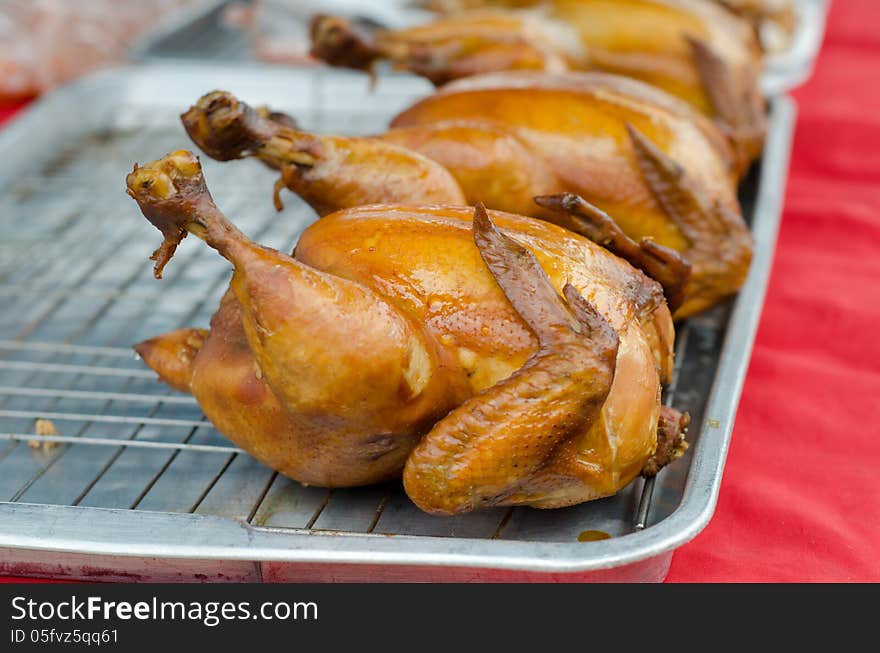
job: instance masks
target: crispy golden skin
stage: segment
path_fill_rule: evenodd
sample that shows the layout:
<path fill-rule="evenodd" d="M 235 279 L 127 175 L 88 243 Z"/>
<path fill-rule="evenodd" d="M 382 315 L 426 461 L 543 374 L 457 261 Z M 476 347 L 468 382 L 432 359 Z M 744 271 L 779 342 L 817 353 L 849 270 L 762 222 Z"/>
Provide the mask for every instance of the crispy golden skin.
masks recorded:
<path fill-rule="evenodd" d="M 468 76 L 503 70 L 539 70 L 554 72 L 569 69 L 605 71 L 642 80 L 676 95 L 722 123 L 745 163 L 760 154 L 765 129 L 764 108 L 758 85 L 762 64 L 760 47 L 749 24 L 707 0 L 554 0 L 516 5 L 540 5 L 540 12 L 499 7 L 451 13 L 427 24 L 406 29 L 365 34 L 343 19 L 330 16 L 316 16 L 312 26 L 312 54 L 333 65 L 372 70 L 377 61 L 389 60 L 394 67 L 425 76 L 437 84 Z"/>
<path fill-rule="evenodd" d="M 671 374 L 673 336 L 670 316 L 658 284 L 591 241 L 551 224 L 509 214 L 458 207 L 366 206 L 329 215 L 305 230 L 292 257 L 253 243 L 224 218 L 209 195 L 194 156 L 182 150 L 130 173 L 126 184 L 146 217 L 174 244 L 191 232 L 233 263 L 233 280 L 203 344 L 192 358 L 188 387 L 212 422 L 234 442 L 262 461 L 298 481 L 330 487 L 360 485 L 398 476 L 406 464 L 405 485 L 415 502 L 429 512 L 454 513 L 492 505 L 563 506 L 613 494 L 649 465 L 657 465 L 660 382 Z M 161 377 L 180 381 L 180 360 L 166 355 L 182 338 L 177 332 L 139 344 L 138 351 Z"/>
<path fill-rule="evenodd" d="M 530 73 L 499 73 L 454 82 L 396 117 L 391 130 L 372 139 L 348 139 L 343 149 L 366 152 L 341 163 L 335 153 L 342 138 L 310 134 L 270 123 L 227 93 L 215 92 L 204 97 L 182 117 L 192 139 L 210 155 L 224 160 L 251 153 L 282 173 L 281 184 L 302 196 L 321 214 L 364 204 L 383 203 L 485 203 L 490 208 L 567 223 L 557 212 L 535 205 L 534 196 L 568 192 L 577 194 L 612 216 L 627 235 L 637 241 L 647 238 L 682 253 L 693 269 L 675 317 L 683 317 L 704 309 L 736 292 L 745 279 L 751 257 L 751 239 L 737 204 L 730 149 L 716 128 L 684 103 L 637 81 L 599 73 L 536 74 Z M 369 157 L 366 153 L 393 147 L 394 157 Z"/>

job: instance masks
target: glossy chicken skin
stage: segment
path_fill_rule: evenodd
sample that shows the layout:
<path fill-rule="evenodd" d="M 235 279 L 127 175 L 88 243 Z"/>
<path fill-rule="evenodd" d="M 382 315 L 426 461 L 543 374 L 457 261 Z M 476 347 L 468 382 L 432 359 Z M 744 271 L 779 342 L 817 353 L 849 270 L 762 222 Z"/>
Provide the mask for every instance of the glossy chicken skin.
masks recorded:
<path fill-rule="evenodd" d="M 534 204 L 533 197 L 571 191 L 610 214 L 634 241 L 648 237 L 683 254 L 692 266 L 691 280 L 677 318 L 698 312 L 737 291 L 746 276 L 751 256 L 751 239 L 736 201 L 730 149 L 714 126 L 683 103 L 658 90 L 632 80 L 596 73 L 571 73 L 554 76 L 526 73 L 499 73 L 455 82 L 396 117 L 393 129 L 372 139 L 342 139 L 295 131 L 266 120 L 226 92 L 209 93 L 182 116 L 188 133 L 206 153 L 221 160 L 252 155 L 283 172 L 280 184 L 305 198 L 320 214 L 364 204 L 388 202 L 416 203 L 444 202 L 454 204 L 483 202 L 491 208 L 561 222 L 565 216 Z M 340 141 L 351 151 L 368 148 L 371 156 L 337 157 Z"/>
<path fill-rule="evenodd" d="M 129 174 L 128 192 L 166 239 L 156 255 L 158 272 L 186 233 L 198 236 L 234 264 L 233 282 L 208 332 L 184 329 L 140 344 L 137 352 L 163 378 L 192 392 L 210 420 L 227 436 L 257 458 L 297 481 L 331 487 L 359 485 L 403 475 L 407 492 L 422 509 L 446 515 L 494 505 L 563 506 L 613 494 L 646 468 L 651 473 L 683 451 L 687 418 L 659 405 L 660 382 L 670 374 L 673 336 L 670 316 L 657 283 L 590 241 L 549 223 L 477 208 L 369 206 L 328 215 L 304 232 L 292 257 L 254 244 L 223 217 L 207 190 L 196 158 L 182 150 Z M 185 355 L 167 356 L 177 346 Z"/>
<path fill-rule="evenodd" d="M 718 119 L 746 161 L 759 155 L 765 127 L 763 102 L 758 85 L 762 63 L 759 45 L 749 25 L 709 0 L 558 0 L 538 3 L 540 11 L 499 8 L 455 12 L 422 26 L 366 34 L 343 19 L 330 16 L 316 16 L 312 26 L 312 54 L 334 65 L 371 70 L 377 61 L 389 60 L 394 67 L 425 76 L 437 84 L 472 75 L 503 70 L 541 70 L 553 72 L 569 69 L 604 71 L 643 80 L 685 100 L 703 112 Z"/>

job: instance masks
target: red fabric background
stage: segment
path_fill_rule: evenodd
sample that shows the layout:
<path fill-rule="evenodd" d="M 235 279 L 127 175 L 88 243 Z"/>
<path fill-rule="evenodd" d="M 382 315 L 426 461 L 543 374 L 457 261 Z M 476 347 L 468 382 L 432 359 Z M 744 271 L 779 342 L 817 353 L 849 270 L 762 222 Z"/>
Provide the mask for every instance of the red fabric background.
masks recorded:
<path fill-rule="evenodd" d="M 800 109 L 784 216 L 767 300 L 741 403 L 717 510 L 706 531 L 675 554 L 668 581 L 880 581 L 880 487 L 875 469 L 880 459 L 880 230 L 880 1 L 874 0 L 834 0 L 825 43 L 812 81 L 795 93 Z M 0 122 L 10 112 L 0 107 Z"/>

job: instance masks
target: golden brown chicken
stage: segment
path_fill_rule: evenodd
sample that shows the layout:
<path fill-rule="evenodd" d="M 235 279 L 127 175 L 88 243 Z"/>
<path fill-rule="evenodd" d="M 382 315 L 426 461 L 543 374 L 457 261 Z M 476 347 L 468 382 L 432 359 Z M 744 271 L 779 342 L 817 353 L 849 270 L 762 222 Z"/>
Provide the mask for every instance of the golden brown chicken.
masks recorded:
<path fill-rule="evenodd" d="M 613 494 L 644 470 L 649 475 L 682 453 L 688 417 L 659 405 L 660 383 L 671 373 L 673 329 L 659 285 L 588 239 L 542 221 L 477 208 L 372 206 L 339 212 L 321 219 L 304 232 L 292 257 L 255 244 L 228 222 L 211 199 L 195 156 L 182 150 L 131 172 L 127 179 L 128 192 L 165 238 L 155 257 L 160 268 L 186 233 L 197 235 L 234 265 L 234 278 L 209 331 L 188 328 L 137 345 L 144 360 L 172 386 L 192 393 L 215 426 L 253 456 L 297 481 L 331 487 L 367 484 L 401 475 L 410 497 L 425 511 L 447 514 L 500 505 L 565 506 Z"/>
<path fill-rule="evenodd" d="M 789 47 L 798 21 L 797 13 L 793 0 L 715 0 L 750 23 L 758 36 L 759 41 L 764 51 L 770 53 L 779 52 Z"/>
<path fill-rule="evenodd" d="M 660 87 L 717 119 L 746 159 L 753 160 L 760 152 L 765 129 L 764 103 L 758 86 L 762 63 L 760 49 L 750 25 L 708 0 L 556 0 L 540 3 L 541 11 L 500 8 L 455 12 L 424 25 L 399 30 L 364 32 L 343 18 L 317 15 L 312 24 L 312 54 L 332 65 L 371 70 L 379 60 L 388 60 L 395 68 L 421 74 L 437 84 L 472 75 L 501 70 L 526 69 L 556 72 L 568 69 L 599 70 L 632 77 Z"/>
<path fill-rule="evenodd" d="M 737 291 L 746 277 L 751 255 L 751 240 L 737 203 L 730 149 L 714 126 L 683 103 L 645 84 L 619 77 L 595 73 L 570 73 L 553 76 L 540 73 L 501 73 L 457 81 L 397 116 L 390 131 L 373 138 L 346 138 L 296 131 L 265 118 L 226 92 L 208 93 L 182 117 L 192 139 L 210 156 L 223 160 L 253 155 L 282 173 L 277 189 L 285 186 L 308 201 L 320 215 L 359 205 L 388 202 L 413 204 L 482 202 L 491 208 L 576 226 L 559 206 L 536 206 L 534 196 L 574 192 L 614 217 L 626 234 L 637 241 L 648 238 L 684 254 L 693 269 L 677 318 L 703 310 Z"/>

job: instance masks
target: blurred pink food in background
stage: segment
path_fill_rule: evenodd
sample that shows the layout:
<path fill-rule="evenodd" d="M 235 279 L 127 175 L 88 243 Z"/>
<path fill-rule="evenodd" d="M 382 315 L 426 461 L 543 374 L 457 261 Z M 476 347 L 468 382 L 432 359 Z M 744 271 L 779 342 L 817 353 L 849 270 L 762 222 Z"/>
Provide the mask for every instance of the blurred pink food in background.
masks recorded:
<path fill-rule="evenodd" d="M 197 0 L 0 0 L 0 102 L 9 102 L 37 95 L 54 86 L 97 68 L 124 61 L 131 46 L 137 39 L 175 12 L 195 4 Z"/>

